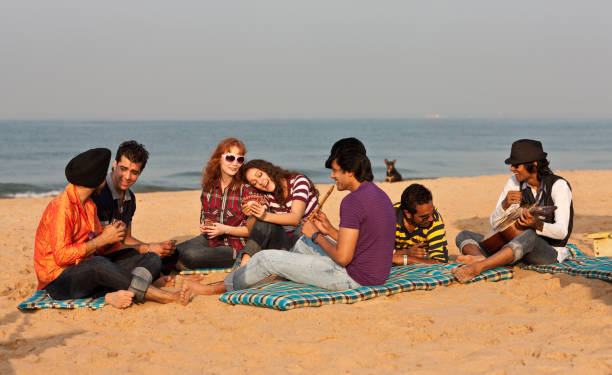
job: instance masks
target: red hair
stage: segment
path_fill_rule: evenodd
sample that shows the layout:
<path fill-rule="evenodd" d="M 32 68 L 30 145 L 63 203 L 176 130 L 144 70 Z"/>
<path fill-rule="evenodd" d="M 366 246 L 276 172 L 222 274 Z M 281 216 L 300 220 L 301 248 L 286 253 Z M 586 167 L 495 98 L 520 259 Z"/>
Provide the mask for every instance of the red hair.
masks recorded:
<path fill-rule="evenodd" d="M 220 166 L 222 154 L 229 152 L 232 147 L 237 147 L 240 154 L 245 155 L 247 151 L 242 141 L 235 138 L 226 138 L 220 142 L 211 155 L 207 164 L 202 173 L 202 187 L 206 192 L 211 192 L 220 179 L 221 175 L 221 168 Z M 236 175 L 232 177 L 232 181 L 230 185 L 233 190 L 237 190 L 242 183 L 240 173 L 236 173 Z"/>

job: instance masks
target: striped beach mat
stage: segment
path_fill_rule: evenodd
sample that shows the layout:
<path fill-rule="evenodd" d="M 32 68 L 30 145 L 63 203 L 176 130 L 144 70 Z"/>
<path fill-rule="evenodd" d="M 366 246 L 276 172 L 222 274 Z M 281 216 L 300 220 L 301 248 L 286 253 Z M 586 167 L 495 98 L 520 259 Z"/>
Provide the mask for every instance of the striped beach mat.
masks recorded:
<path fill-rule="evenodd" d="M 415 265 L 392 267 L 390 275 L 384 285 L 372 287 L 365 286 L 345 291 L 332 291 L 311 286 L 287 281 L 275 281 L 267 283 L 248 289 L 224 293 L 220 297 L 221 301 L 232 305 L 240 304 L 271 308 L 284 311 L 302 307 L 317 307 L 327 304 L 343 303 L 350 304 L 380 296 L 386 296 L 402 292 L 417 290 L 431 290 L 440 285 L 448 285 L 457 281 L 451 272 L 458 264 L 445 264 L 429 265 L 417 264 Z M 484 272 L 469 282 L 488 281 L 499 281 L 513 278 L 513 270 L 506 268 L 497 268 Z"/>
<path fill-rule="evenodd" d="M 576 245 L 568 244 L 567 246 L 570 252 L 570 256 L 561 263 L 557 263 L 546 265 L 537 265 L 519 264 L 519 267 L 526 270 L 531 270 L 543 273 L 564 273 L 576 276 L 582 276 L 586 278 L 598 279 L 610 282 L 612 282 L 612 257 L 595 257 L 590 255 L 586 255 L 579 250 Z"/>
<path fill-rule="evenodd" d="M 38 290 L 33 295 L 23 302 L 18 305 L 18 309 L 23 310 L 32 310 L 52 308 L 61 309 L 71 309 L 84 307 L 88 307 L 92 309 L 99 309 L 105 306 L 105 302 L 104 297 L 96 298 L 73 299 L 65 300 L 55 300 L 48 295 L 44 290 Z M 223 272 L 228 273 L 233 269 L 229 268 L 225 268 L 221 269 L 195 269 L 182 271 L 181 274 L 187 275 L 200 274 L 207 274 L 215 272 Z"/>
<path fill-rule="evenodd" d="M 105 302 L 104 297 L 96 298 L 75 299 L 63 300 L 54 300 L 43 290 L 38 290 L 28 299 L 18 305 L 18 309 L 23 310 L 33 310 L 50 308 L 63 309 L 71 309 L 83 307 L 88 307 L 92 309 L 100 309 L 105 306 Z"/>

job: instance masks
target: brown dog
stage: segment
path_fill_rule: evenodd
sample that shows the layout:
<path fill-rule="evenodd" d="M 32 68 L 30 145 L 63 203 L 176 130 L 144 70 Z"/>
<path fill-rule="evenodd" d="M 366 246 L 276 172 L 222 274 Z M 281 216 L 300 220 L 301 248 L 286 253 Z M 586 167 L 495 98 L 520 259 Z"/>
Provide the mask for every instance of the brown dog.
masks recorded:
<path fill-rule="evenodd" d="M 395 182 L 402 181 L 402 177 L 400 173 L 397 170 L 394 165 L 396 161 L 397 160 L 389 161 L 389 160 L 385 158 L 386 169 L 387 169 L 386 173 L 386 177 L 385 181 L 388 182 Z"/>

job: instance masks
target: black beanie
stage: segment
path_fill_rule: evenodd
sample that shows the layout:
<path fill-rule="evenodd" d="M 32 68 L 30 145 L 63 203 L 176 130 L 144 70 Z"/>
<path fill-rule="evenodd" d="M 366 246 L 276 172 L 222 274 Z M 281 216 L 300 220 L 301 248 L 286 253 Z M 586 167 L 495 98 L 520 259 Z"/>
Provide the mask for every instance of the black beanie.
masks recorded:
<path fill-rule="evenodd" d="M 68 163 L 65 169 L 65 174 L 68 181 L 75 185 L 91 188 L 97 188 L 105 179 L 110 161 L 111 157 L 111 150 L 104 148 L 97 148 L 95 149 L 91 149 L 76 156 Z"/>

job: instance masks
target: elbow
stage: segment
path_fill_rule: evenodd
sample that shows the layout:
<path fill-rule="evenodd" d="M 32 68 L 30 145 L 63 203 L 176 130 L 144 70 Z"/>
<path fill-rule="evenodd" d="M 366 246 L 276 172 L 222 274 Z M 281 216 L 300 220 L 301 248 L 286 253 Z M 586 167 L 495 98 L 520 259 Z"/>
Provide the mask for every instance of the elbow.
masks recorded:
<path fill-rule="evenodd" d="M 64 267 L 70 265 L 70 261 L 64 256 L 57 254 L 57 252 L 54 252 L 54 260 L 57 265 L 61 267 Z"/>
<path fill-rule="evenodd" d="M 339 264 L 344 267 L 348 266 L 351 262 L 353 257 L 352 256 L 344 255 L 340 255 L 336 261 Z"/>
<path fill-rule="evenodd" d="M 562 228 L 564 229 L 560 230 L 559 235 L 559 239 L 564 239 L 568 234 L 568 229 L 566 228 Z"/>

